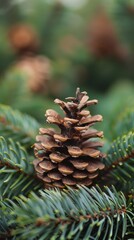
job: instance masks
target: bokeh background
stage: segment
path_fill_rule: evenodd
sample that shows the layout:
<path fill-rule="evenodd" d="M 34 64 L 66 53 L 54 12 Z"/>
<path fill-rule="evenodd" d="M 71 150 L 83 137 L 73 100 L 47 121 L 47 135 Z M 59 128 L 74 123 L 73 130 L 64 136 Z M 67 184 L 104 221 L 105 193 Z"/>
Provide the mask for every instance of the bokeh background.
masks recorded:
<path fill-rule="evenodd" d="M 91 110 L 94 113 L 98 113 L 104 115 L 104 121 L 101 126 L 105 132 L 105 136 L 110 139 L 116 127 L 117 119 L 121 118 L 123 113 L 134 106 L 134 0 L 34 0 L 0 0 L 0 103 L 5 104 L 33 116 L 43 124 L 45 124 L 44 112 L 49 108 L 53 108 L 59 111 L 57 107 L 52 101 L 56 98 L 63 98 L 74 95 L 77 87 L 80 87 L 82 91 L 87 91 L 90 97 L 99 99 L 99 104 Z"/>

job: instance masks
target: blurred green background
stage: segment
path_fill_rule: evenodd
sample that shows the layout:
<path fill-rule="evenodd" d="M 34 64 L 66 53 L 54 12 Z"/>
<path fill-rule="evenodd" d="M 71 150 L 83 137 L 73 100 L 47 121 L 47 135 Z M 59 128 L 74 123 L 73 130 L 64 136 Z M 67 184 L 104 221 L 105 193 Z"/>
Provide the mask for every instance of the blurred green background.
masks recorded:
<path fill-rule="evenodd" d="M 87 91 L 90 97 L 99 99 L 99 104 L 91 111 L 102 114 L 105 120 L 102 127 L 105 131 L 105 135 L 110 138 L 115 126 L 115 122 L 119 119 L 121 114 L 134 106 L 134 0 L 129 0 L 56 0 L 0 0 L 0 102 L 11 106 L 33 116 L 43 124 L 45 123 L 44 114 L 46 109 L 50 108 L 59 109 L 53 102 L 54 98 L 63 98 L 74 95 L 77 87 L 81 87 L 81 90 Z"/>

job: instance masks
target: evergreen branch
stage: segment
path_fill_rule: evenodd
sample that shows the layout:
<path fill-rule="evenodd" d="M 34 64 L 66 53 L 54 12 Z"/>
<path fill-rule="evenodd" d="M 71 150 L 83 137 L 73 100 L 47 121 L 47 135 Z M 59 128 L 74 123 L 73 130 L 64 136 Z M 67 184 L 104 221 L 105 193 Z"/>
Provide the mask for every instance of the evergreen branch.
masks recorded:
<path fill-rule="evenodd" d="M 17 196 L 19 193 L 28 194 L 32 189 L 36 190 L 40 188 L 41 187 L 41 183 L 36 178 L 34 175 L 34 170 L 32 162 L 32 158 L 31 161 L 28 157 L 27 153 L 23 147 L 18 143 L 14 143 L 13 140 L 9 140 L 9 142 L 8 142 L 2 137 L 0 137 L 0 192 L 1 198 Z"/>
<path fill-rule="evenodd" d="M 126 198 L 128 198 L 129 194 L 130 196 L 134 187 L 134 179 L 130 179 L 129 181 L 118 181 L 113 184 L 115 185 L 117 190 L 120 191 L 121 191 L 125 194 Z"/>
<path fill-rule="evenodd" d="M 15 226 L 14 222 L 11 227 L 10 223 L 9 225 L 8 222 L 11 221 L 11 219 L 15 218 L 10 215 L 11 209 L 11 205 L 8 204 L 7 201 L 0 201 L 0 239 L 10 239 L 11 235 L 11 228 L 15 227 Z"/>
<path fill-rule="evenodd" d="M 0 135 L 1 135 L 7 139 L 7 138 L 11 138 L 22 143 L 21 144 L 28 146 L 32 145 L 34 142 L 35 137 L 38 132 L 39 127 L 39 123 L 36 120 L 29 116 L 25 114 L 23 114 L 16 110 L 14 110 L 8 106 L 2 105 L 0 105 Z"/>
<path fill-rule="evenodd" d="M 134 223 L 134 188 L 131 188 L 131 192 L 130 193 L 127 197 L 128 197 L 127 205 L 129 206 L 129 210 L 132 214 L 132 220 Z M 130 226 L 128 224 L 128 230 L 126 234 L 126 235 L 130 237 L 125 240 L 127 240 L 127 239 L 131 240 L 134 239 L 134 227 L 132 227 L 131 223 Z M 134 184 L 133 185 L 134 187 Z"/>
<path fill-rule="evenodd" d="M 105 160 L 105 164 L 106 166 L 104 172 L 103 171 L 104 178 L 107 176 L 111 176 L 115 179 L 119 181 L 125 181 L 132 180 L 132 179 L 134 172 L 134 133 L 132 132 L 131 132 L 127 135 L 122 136 L 124 137 L 118 138 L 112 143 L 112 144 L 108 152 L 107 156 Z"/>
<path fill-rule="evenodd" d="M 120 118 L 116 123 L 113 130 L 114 130 L 115 134 L 114 132 L 114 136 L 117 136 L 115 137 L 120 136 L 126 134 L 131 131 L 134 132 L 134 109 L 126 109 L 128 110 L 124 113 L 122 114 L 124 115 L 120 116 Z"/>
<path fill-rule="evenodd" d="M 10 235 L 10 225 L 8 225 L 8 221 L 11 220 L 10 209 L 11 207 L 7 202 L 6 198 L 12 199 L 14 196 L 18 196 L 20 194 L 28 195 L 28 193 L 34 190 L 34 191 L 38 191 L 42 186 L 42 185 L 39 181 L 34 175 L 34 171 L 32 161 L 28 155 L 25 149 L 18 143 L 14 143 L 14 141 L 10 139 L 11 140 L 6 141 L 3 137 L 0 137 L 0 197 L 1 201 L 0 206 L 0 239 L 7 239 Z"/>
<path fill-rule="evenodd" d="M 28 200 L 24 195 L 16 199 L 18 203 L 13 203 L 13 210 L 11 214 L 16 218 L 10 223 L 16 223 L 16 229 L 12 231 L 12 235 L 18 237 L 21 239 L 46 239 L 44 240 L 53 239 L 53 240 L 60 239 L 60 240 L 67 239 L 73 239 L 77 240 L 82 239 L 86 240 L 90 239 L 99 240 L 105 240 L 109 239 L 116 240 L 120 231 L 121 238 L 122 240 L 125 235 L 127 231 L 127 226 L 131 224 L 133 227 L 133 222 L 132 220 L 133 214 L 131 214 L 127 208 L 126 203 L 126 199 L 122 193 L 117 193 L 114 187 L 111 191 L 109 188 L 104 189 L 107 190 L 103 193 L 99 187 L 95 188 L 89 189 L 85 187 L 79 187 L 78 191 L 70 188 L 66 191 L 52 190 L 40 191 L 41 197 L 37 197 L 33 192 Z"/>

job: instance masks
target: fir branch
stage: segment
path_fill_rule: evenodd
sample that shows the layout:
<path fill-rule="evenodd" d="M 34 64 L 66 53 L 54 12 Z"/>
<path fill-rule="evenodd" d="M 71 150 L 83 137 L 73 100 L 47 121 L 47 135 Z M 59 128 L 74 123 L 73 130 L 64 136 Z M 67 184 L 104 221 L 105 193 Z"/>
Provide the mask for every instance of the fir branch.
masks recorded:
<path fill-rule="evenodd" d="M 107 187 L 103 193 L 98 187 L 96 188 L 89 189 L 85 187 L 79 187 L 78 191 L 70 188 L 68 190 L 60 192 L 59 190 L 48 190 L 40 192 L 41 198 L 32 193 L 29 199 L 23 197 L 17 198 L 17 203 L 13 203 L 13 209 L 12 213 L 15 218 L 13 221 L 16 225 L 16 229 L 12 231 L 13 236 L 19 237 L 19 239 L 61 239 L 59 240 L 68 239 L 76 239 L 74 240 L 82 239 L 86 240 L 91 239 L 99 240 L 97 239 L 105 240 L 109 239 L 116 240 L 119 232 L 122 240 L 125 235 L 127 231 L 127 226 L 131 224 L 133 227 L 133 222 L 132 220 L 133 214 L 131 214 L 127 208 L 126 203 L 126 199 L 122 193 L 117 193 L 114 188 L 111 190 Z M 13 222 L 11 220 L 10 224 Z"/>
<path fill-rule="evenodd" d="M 121 191 L 125 194 L 126 198 L 129 198 L 129 195 L 133 194 L 132 193 L 132 191 L 134 187 L 134 178 L 133 178 L 128 181 L 120 181 L 114 182 L 114 186 L 115 185 L 117 190 L 120 191 Z"/>
<path fill-rule="evenodd" d="M 7 204 L 7 200 L 4 198 L 12 199 L 20 194 L 24 194 L 26 197 L 30 191 L 38 191 L 42 186 L 42 185 L 39 181 L 34 174 L 34 171 L 31 157 L 29 157 L 25 149 L 18 143 L 14 143 L 14 141 L 10 139 L 11 140 L 6 141 L 3 137 L 0 137 L 0 200 L 1 198 L 0 207 L 0 239 L 9 239 L 10 235 L 10 230 L 11 226 L 7 222 L 13 218 L 10 214 L 10 210 L 11 206 Z"/>
<path fill-rule="evenodd" d="M 103 173 L 104 178 L 107 176 L 111 176 L 115 179 L 119 181 L 123 181 L 123 182 L 131 180 L 132 182 L 134 171 L 134 133 L 132 132 L 131 132 L 127 135 L 122 136 L 124 137 L 118 138 L 112 143 L 107 155 L 106 159 L 104 160 L 106 166 Z"/>
<path fill-rule="evenodd" d="M 8 202 L 7 204 L 7 201 L 0 201 L 0 239 L 10 239 L 11 235 L 11 229 L 16 226 L 15 225 L 14 223 L 11 225 L 7 223 L 10 221 L 12 221 L 10 220 L 15 218 L 10 215 L 11 210 L 11 206 Z"/>
<path fill-rule="evenodd" d="M 34 170 L 33 166 L 32 161 L 23 147 L 18 143 L 14 143 L 12 139 L 7 142 L 3 137 L 0 137 L 0 192 L 1 198 L 9 197 L 10 198 L 14 196 L 16 196 L 21 193 L 24 194 L 28 194 L 32 189 L 37 190 L 42 186 L 41 184 L 34 174 Z"/>
<path fill-rule="evenodd" d="M 14 110 L 8 106 L 2 105 L 0 105 L 0 135 L 1 135 L 7 139 L 7 138 L 11 138 L 22 143 L 23 145 L 28 146 L 32 145 L 34 142 L 35 137 L 38 132 L 38 130 L 40 126 L 38 122 L 33 118 L 25 114 L 23 114 L 16 110 Z"/>
<path fill-rule="evenodd" d="M 120 117 L 116 123 L 113 129 L 114 131 L 114 135 L 115 137 L 124 135 L 125 134 L 126 134 L 131 131 L 134 132 L 134 109 L 127 109 Z"/>
<path fill-rule="evenodd" d="M 132 219 L 130 221 L 132 220 L 134 224 L 134 187 L 133 187 L 132 186 L 130 194 L 126 197 L 128 198 L 127 204 L 129 208 L 130 213 L 132 213 Z M 129 226 L 128 224 L 128 229 L 126 235 L 127 236 L 126 240 L 129 239 L 130 240 L 134 239 L 134 226 L 131 225 L 131 222 Z M 134 186 L 134 183 L 133 185 Z"/>

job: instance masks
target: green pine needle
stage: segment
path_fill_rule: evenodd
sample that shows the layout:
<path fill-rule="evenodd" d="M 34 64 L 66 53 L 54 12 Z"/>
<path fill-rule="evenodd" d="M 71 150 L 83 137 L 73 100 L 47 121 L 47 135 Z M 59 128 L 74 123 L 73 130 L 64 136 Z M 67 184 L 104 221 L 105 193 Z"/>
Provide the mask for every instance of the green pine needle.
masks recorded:
<path fill-rule="evenodd" d="M 60 192 L 58 189 L 52 190 L 41 191 L 39 196 L 32 193 L 28 199 L 23 196 L 16 199 L 17 203 L 12 204 L 13 209 L 11 211 L 14 218 L 9 224 L 16 223 L 16 228 L 12 232 L 13 236 L 19 237 L 19 239 L 50 239 L 54 240 L 59 239 L 73 239 L 77 240 L 82 239 L 87 240 L 85 239 L 108 240 L 106 239 L 117 240 L 118 233 L 123 239 L 127 231 L 129 225 L 134 226 L 132 218 L 133 218 L 133 214 L 130 213 L 127 207 L 125 197 L 122 192 L 118 193 L 113 186 L 112 190 L 106 187 L 103 193 L 99 187 L 89 189 L 86 187 L 79 187 L 77 191 L 70 188 L 68 190 Z"/>
<path fill-rule="evenodd" d="M 10 139 L 11 140 L 7 141 L 2 137 L 0 137 L 0 196 L 3 198 L 7 197 L 12 198 L 10 197 L 16 196 L 21 193 L 26 194 L 30 191 L 34 189 L 38 189 L 41 185 L 39 181 L 34 175 L 34 170 L 31 157 L 29 157 L 25 149 L 18 143 L 14 143 L 14 141 Z"/>
<path fill-rule="evenodd" d="M 130 132 L 122 137 L 117 138 L 111 145 L 106 158 L 104 161 L 106 165 L 103 176 L 106 177 L 106 175 L 111 176 L 117 181 L 120 181 L 121 183 L 129 181 L 133 181 L 134 171 L 134 132 Z"/>
<path fill-rule="evenodd" d="M 0 135 L 1 135 L 7 139 L 7 138 L 11 138 L 15 140 L 16 141 L 18 141 L 25 146 L 30 146 L 34 143 L 36 134 L 38 133 L 38 130 L 40 126 L 38 122 L 33 118 L 27 115 L 28 114 L 23 114 L 16 110 L 14 110 L 8 106 L 2 105 L 0 105 Z"/>

